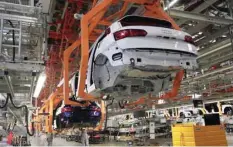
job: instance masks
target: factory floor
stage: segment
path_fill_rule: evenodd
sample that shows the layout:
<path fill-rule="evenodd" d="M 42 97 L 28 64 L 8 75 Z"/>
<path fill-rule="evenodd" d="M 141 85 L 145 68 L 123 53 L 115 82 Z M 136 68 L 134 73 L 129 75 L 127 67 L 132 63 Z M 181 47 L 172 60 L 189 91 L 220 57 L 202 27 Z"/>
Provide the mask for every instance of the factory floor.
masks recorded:
<path fill-rule="evenodd" d="M 69 142 L 62 138 L 58 137 L 57 137 L 53 139 L 53 144 L 51 145 L 56 146 L 82 146 L 82 144 L 74 141 L 69 141 Z M 106 142 L 98 144 L 90 144 L 90 146 L 127 146 L 127 143 L 125 142 L 121 142 L 109 141 L 107 142 Z M 43 139 L 33 138 L 31 140 L 31 146 L 46 146 L 46 143 L 45 145 L 46 140 Z"/>
<path fill-rule="evenodd" d="M 53 139 L 53 146 L 83 146 L 80 143 L 72 141 L 67 142 L 65 139 L 58 137 L 57 137 Z M 126 142 L 106 141 L 108 142 L 106 142 L 99 144 L 90 144 L 90 146 L 128 146 Z M 171 137 L 170 139 L 166 138 L 158 138 L 157 137 L 156 142 L 158 142 L 159 146 L 169 146 L 173 145 L 171 143 Z M 46 141 L 47 140 L 39 139 L 34 137 L 32 138 L 31 139 L 31 145 L 34 146 L 47 146 L 44 144 Z M 227 135 L 228 146 L 233 146 L 233 135 Z"/>

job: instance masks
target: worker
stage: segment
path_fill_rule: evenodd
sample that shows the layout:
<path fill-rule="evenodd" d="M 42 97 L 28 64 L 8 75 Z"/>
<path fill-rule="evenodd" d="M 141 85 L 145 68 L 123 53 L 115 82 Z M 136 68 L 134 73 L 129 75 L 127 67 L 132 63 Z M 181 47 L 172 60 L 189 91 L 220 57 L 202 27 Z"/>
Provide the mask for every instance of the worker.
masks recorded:
<path fill-rule="evenodd" d="M 7 144 L 8 138 L 2 136 L 2 138 L 0 142 L 0 146 L 9 146 L 8 142 Z"/>
<path fill-rule="evenodd" d="M 7 139 L 7 144 L 10 145 L 12 144 L 13 137 L 13 133 L 14 132 L 10 131 L 8 136 Z"/>
<path fill-rule="evenodd" d="M 205 123 L 202 115 L 198 113 L 197 117 L 196 118 L 196 124 L 201 126 L 205 126 Z"/>
<path fill-rule="evenodd" d="M 48 146 L 47 133 L 43 134 L 45 133 L 41 133 L 40 136 L 40 141 L 39 146 Z"/>
<path fill-rule="evenodd" d="M 52 146 L 53 138 L 53 134 L 51 133 L 47 133 L 47 140 L 48 146 Z"/>
<path fill-rule="evenodd" d="M 83 146 L 89 146 L 89 137 L 87 133 L 87 130 L 86 129 L 82 129 L 81 138 L 81 142 Z"/>

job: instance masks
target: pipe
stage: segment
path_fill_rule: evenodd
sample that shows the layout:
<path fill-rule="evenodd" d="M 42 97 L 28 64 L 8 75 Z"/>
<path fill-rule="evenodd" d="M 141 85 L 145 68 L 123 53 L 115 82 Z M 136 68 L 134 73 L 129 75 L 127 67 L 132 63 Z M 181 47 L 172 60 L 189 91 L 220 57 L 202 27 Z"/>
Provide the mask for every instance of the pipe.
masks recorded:
<path fill-rule="evenodd" d="M 30 90 L 29 95 L 30 100 L 31 98 L 31 103 L 33 106 L 33 94 L 35 83 L 36 76 L 36 72 L 32 72 L 32 77 Z M 39 82 L 39 81 L 38 80 L 38 82 Z"/>
<path fill-rule="evenodd" d="M 4 71 L 4 78 L 6 82 L 10 92 L 13 97 L 14 97 L 14 92 L 12 83 L 9 76 L 8 75 L 8 71 Z"/>

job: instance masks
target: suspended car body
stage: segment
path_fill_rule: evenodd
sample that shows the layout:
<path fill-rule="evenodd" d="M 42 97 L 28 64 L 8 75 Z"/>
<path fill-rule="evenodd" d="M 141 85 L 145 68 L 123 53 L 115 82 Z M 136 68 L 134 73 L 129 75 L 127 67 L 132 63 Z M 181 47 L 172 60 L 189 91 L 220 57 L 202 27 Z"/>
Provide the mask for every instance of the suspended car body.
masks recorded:
<path fill-rule="evenodd" d="M 76 125 L 77 124 L 85 126 L 96 126 L 99 122 L 101 118 L 101 110 L 99 106 L 94 102 L 91 102 L 91 106 L 90 104 L 88 107 L 70 106 L 67 105 L 65 106 L 62 101 L 62 103 L 54 110 L 54 121 L 53 125 L 55 129 L 59 129 L 72 127 Z"/>
<path fill-rule="evenodd" d="M 126 16 L 112 24 L 96 41 L 92 46 L 89 53 L 88 69 L 86 83 L 86 92 L 98 97 L 102 94 L 109 94 L 117 99 L 136 98 L 143 96 L 148 93 L 156 94 L 160 91 L 166 90 L 176 72 L 181 69 L 191 70 L 197 68 L 196 58 L 197 56 L 197 48 L 194 44 L 190 35 L 182 31 L 173 29 L 171 23 L 167 21 L 147 17 L 135 16 Z"/>

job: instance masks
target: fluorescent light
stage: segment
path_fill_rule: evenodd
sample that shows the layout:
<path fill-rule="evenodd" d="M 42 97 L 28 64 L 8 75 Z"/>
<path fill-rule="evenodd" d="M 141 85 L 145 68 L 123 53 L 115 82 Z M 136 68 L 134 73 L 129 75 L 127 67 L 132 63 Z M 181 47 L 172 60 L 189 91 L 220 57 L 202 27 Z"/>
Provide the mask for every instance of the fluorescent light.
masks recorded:
<path fill-rule="evenodd" d="M 158 104 L 164 104 L 165 102 L 163 99 L 159 99 L 158 102 Z"/>
<path fill-rule="evenodd" d="M 192 96 L 192 99 L 197 99 L 201 97 L 203 95 L 197 94 L 193 94 L 188 96 Z"/>
<path fill-rule="evenodd" d="M 197 35 L 192 36 L 193 39 L 199 36 Z"/>
<path fill-rule="evenodd" d="M 202 36 L 202 37 L 194 41 L 195 43 L 205 38 L 206 38 L 206 36 Z"/>
<path fill-rule="evenodd" d="M 31 84 L 23 84 L 23 86 L 27 87 L 31 87 Z"/>
<path fill-rule="evenodd" d="M 34 93 L 33 97 L 38 98 L 39 95 L 45 83 L 46 79 L 46 75 L 44 72 L 40 74 L 38 79 L 36 87 Z"/>
<path fill-rule="evenodd" d="M 179 0 L 174 0 L 170 2 L 167 7 L 164 8 L 164 10 L 168 10 L 166 9 L 170 8 L 175 5 L 178 1 Z"/>
<path fill-rule="evenodd" d="M 194 25 L 190 23 L 187 25 L 192 26 Z"/>

